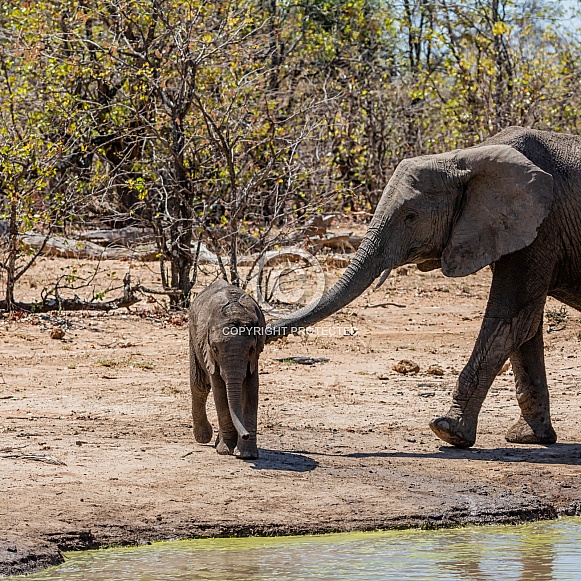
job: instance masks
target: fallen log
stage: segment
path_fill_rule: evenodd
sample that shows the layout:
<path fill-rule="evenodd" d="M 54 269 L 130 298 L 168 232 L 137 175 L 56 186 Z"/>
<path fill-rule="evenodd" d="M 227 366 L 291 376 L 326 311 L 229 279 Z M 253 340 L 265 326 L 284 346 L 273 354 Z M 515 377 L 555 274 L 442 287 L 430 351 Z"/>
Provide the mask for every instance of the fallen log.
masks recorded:
<path fill-rule="evenodd" d="M 155 261 L 158 257 L 158 252 L 156 247 L 152 244 L 138 246 L 133 249 L 121 247 L 115 247 L 105 248 L 92 242 L 61 237 L 50 237 L 45 244 L 41 254 L 45 256 L 51 256 L 63 258 L 71 258 L 95 260 L 113 260 L 132 259 L 144 261 Z M 21 237 L 21 243 L 26 248 L 37 249 L 41 247 L 45 240 L 45 235 L 27 234 Z"/>
<path fill-rule="evenodd" d="M 310 242 L 317 248 L 329 248 L 335 251 L 342 252 L 355 252 L 360 245 L 363 238 L 362 236 L 353 235 L 351 232 L 347 234 L 331 235 L 320 239 L 318 238 L 310 238 Z"/>
<path fill-rule="evenodd" d="M 155 260 L 158 252 L 152 244 L 131 250 L 127 248 L 105 248 L 92 242 L 55 236 L 51 236 L 46 241 L 46 236 L 34 234 L 24 234 L 20 239 L 23 246 L 27 248 L 38 249 L 44 244 L 42 254 L 46 256 L 53 256 L 63 258 L 94 259 L 108 260 L 117 259 L 126 259 Z"/>
<path fill-rule="evenodd" d="M 85 301 L 76 296 L 73 298 L 62 298 L 57 295 L 56 297 L 46 297 L 42 301 L 33 303 L 15 302 L 9 306 L 6 301 L 0 301 L 0 311 L 18 310 L 35 313 L 41 313 L 55 311 L 77 311 L 81 310 L 102 311 L 106 312 L 124 307 L 127 308 L 140 301 L 141 297 L 136 296 L 134 292 L 144 292 L 140 285 L 132 288 L 130 275 L 128 272 L 123 279 L 123 296 L 105 302 L 95 301 Z"/>
<path fill-rule="evenodd" d="M 127 260 L 156 261 L 159 257 L 159 253 L 155 244 L 148 244 L 138 245 L 133 248 L 123 247 L 105 247 L 88 240 L 81 240 L 56 236 L 52 236 L 47 239 L 45 235 L 35 234 L 24 234 L 20 239 L 23 247 L 37 250 L 43 246 L 41 254 L 45 256 L 94 260 Z M 310 238 L 311 243 L 318 248 L 325 247 L 340 251 L 348 250 L 353 253 L 359 245 L 362 237 L 347 234 L 333 236 L 322 239 Z M 264 254 L 270 266 L 289 261 L 292 256 L 298 261 L 305 254 L 304 250 L 291 247 L 278 251 L 271 251 Z M 198 264 L 218 264 L 217 255 L 208 249 L 202 241 L 198 257 Z M 238 266 L 251 266 L 257 263 L 262 256 L 256 253 L 239 257 Z M 349 263 L 346 257 L 344 261 L 337 261 L 336 266 L 345 266 Z M 223 264 L 229 264 L 228 257 L 223 257 Z"/>
<path fill-rule="evenodd" d="M 46 235 L 27 234 L 20 237 L 23 247 L 34 249 L 41 248 L 44 242 L 44 247 L 41 254 L 45 256 L 51 256 L 63 258 L 69 258 L 103 260 L 116 260 L 131 259 L 145 261 L 156 261 L 159 257 L 159 253 L 155 244 L 148 244 L 138 245 L 133 248 L 121 247 L 105 247 L 87 240 L 80 240 L 55 236 L 50 236 L 45 244 Z M 198 259 L 198 264 L 218 264 L 217 256 L 209 250 L 203 242 L 200 248 Z"/>
<path fill-rule="evenodd" d="M 122 298 L 104 302 L 98 302 L 84 301 L 77 297 L 73 298 L 65 298 L 57 300 L 52 298 L 48 299 L 43 302 L 34 302 L 30 303 L 24 302 L 16 302 L 12 303 L 12 310 L 18 310 L 33 313 L 43 313 L 57 311 L 79 311 L 83 310 L 108 312 L 114 310 L 124 307 L 128 307 L 140 301 L 142 299 L 135 297 L 130 301 L 125 301 Z M 0 312 L 9 310 L 6 301 L 0 301 Z"/>
<path fill-rule="evenodd" d="M 137 245 L 152 243 L 155 241 L 154 232 L 152 228 L 141 228 L 131 226 L 123 228 L 108 230 L 100 230 L 84 232 L 79 235 L 79 239 L 91 242 L 98 245 L 107 247 L 112 245 L 128 247 L 133 247 Z"/>

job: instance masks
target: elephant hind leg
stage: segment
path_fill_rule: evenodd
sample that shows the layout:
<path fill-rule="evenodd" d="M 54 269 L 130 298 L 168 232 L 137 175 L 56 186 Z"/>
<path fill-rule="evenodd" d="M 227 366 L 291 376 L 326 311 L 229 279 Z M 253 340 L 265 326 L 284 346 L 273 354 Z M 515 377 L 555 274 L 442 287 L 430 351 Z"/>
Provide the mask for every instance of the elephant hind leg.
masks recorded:
<path fill-rule="evenodd" d="M 557 436 L 551 424 L 549 397 L 544 360 L 542 325 L 540 325 L 536 335 L 517 350 L 510 357 L 515 377 L 517 401 L 521 410 L 521 415 L 517 422 L 510 428 L 505 437 L 508 442 L 526 444 L 552 444 L 556 442 Z"/>

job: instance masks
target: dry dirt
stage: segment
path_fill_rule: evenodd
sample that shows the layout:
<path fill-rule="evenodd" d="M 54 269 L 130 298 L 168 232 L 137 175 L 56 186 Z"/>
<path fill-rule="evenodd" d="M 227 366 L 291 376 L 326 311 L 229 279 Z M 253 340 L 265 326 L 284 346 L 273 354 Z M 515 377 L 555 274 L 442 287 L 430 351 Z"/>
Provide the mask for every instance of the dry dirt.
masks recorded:
<path fill-rule="evenodd" d="M 511 370 L 497 377 L 482 410 L 476 446 L 469 450 L 455 449 L 438 440 L 428 428 L 429 420 L 447 410 L 456 378 L 471 350 L 486 302 L 490 280 L 488 269 L 465 279 L 446 279 L 439 271 L 425 274 L 407 267 L 388 279 L 383 288 L 359 300 L 323 324 L 338 335 L 294 338 L 268 345 L 261 359 L 259 429 L 260 460 L 247 462 L 217 455 L 211 446 L 194 443 L 189 406 L 187 325 L 181 315 L 167 316 L 154 304 L 140 303 L 129 312 L 38 315 L 0 319 L 0 573 L 28 571 L 61 560 L 59 551 L 207 535 L 279 534 L 517 521 L 580 513 L 581 383 L 578 356 L 581 325 L 579 313 L 570 311 L 564 323 L 548 318 L 544 325 L 558 329 L 546 335 L 546 355 L 552 398 L 552 413 L 560 443 L 549 447 L 506 444 L 504 434 L 518 416 Z M 43 258 L 27 275 L 17 298 L 30 300 L 56 272 L 84 271 L 92 266 Z M 109 262 L 97 282 L 102 286 L 108 279 L 114 287 L 131 265 L 133 276 L 154 285 L 155 265 Z M 329 358 L 329 362 L 308 366 L 273 360 L 298 355 Z M 418 374 L 400 375 L 391 367 L 404 358 L 421 366 Z M 55 324 L 66 330 L 64 339 L 50 338 Z M 443 376 L 425 373 L 431 364 L 441 367 Z M 366 308 L 388 300 L 406 305 Z M 65 464 L 50 464 L 32 458 L 48 457 Z M 550 299 L 548 309 L 555 314 L 561 305 Z M 341 335 L 339 329 L 353 329 L 358 333 Z"/>

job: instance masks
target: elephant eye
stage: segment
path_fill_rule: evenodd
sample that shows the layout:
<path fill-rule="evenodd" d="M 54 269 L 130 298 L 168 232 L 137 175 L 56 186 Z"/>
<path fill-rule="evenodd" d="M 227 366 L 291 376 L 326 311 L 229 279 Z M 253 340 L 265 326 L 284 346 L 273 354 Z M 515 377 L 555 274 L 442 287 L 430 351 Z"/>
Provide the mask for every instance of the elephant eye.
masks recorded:
<path fill-rule="evenodd" d="M 417 214 L 413 212 L 408 212 L 405 217 L 405 221 L 406 223 L 410 223 L 414 221 L 417 217 Z"/>

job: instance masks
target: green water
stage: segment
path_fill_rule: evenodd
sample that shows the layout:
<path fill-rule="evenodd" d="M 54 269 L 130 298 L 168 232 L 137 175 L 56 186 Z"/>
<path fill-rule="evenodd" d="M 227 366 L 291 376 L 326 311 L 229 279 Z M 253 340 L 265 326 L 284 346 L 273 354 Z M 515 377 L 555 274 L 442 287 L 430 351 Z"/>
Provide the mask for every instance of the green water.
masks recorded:
<path fill-rule="evenodd" d="M 293 537 L 230 539 L 205 539 L 159 543 L 144 547 L 68 553 L 66 563 L 43 573 L 30 576 L 26 580 L 141 581 L 308 581 L 457 580 L 546 581 L 581 580 L 581 518 L 568 518 L 553 521 L 514 526 L 474 527 L 459 529 L 428 531 L 417 530 Z"/>

